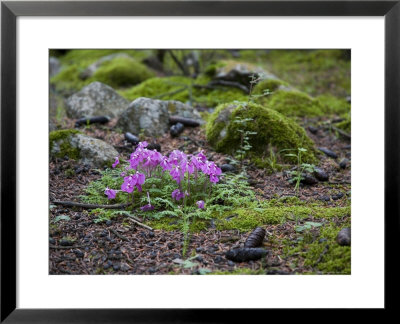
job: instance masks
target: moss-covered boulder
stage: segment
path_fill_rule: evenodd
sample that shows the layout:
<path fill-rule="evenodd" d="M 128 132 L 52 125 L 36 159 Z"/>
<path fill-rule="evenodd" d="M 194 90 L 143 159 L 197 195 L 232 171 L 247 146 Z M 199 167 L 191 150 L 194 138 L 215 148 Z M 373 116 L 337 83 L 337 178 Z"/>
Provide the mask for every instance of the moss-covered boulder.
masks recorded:
<path fill-rule="evenodd" d="M 248 104 L 246 103 L 241 104 L 233 102 L 218 106 L 214 112 L 210 117 L 207 124 L 206 131 L 207 139 L 213 147 L 222 152 L 233 154 L 240 148 L 242 130 L 257 133 L 249 136 L 249 142 L 252 147 L 250 152 L 256 156 L 262 156 L 269 153 L 268 148 L 273 147 L 277 153 L 285 160 L 294 162 L 292 157 L 288 157 L 283 153 L 278 153 L 283 150 L 296 150 L 299 148 L 304 148 L 308 151 L 302 156 L 303 162 L 315 162 L 314 148 L 314 144 L 311 139 L 307 136 L 303 128 L 292 120 L 272 109 L 253 103 Z M 248 122 L 240 123 L 235 121 L 248 119 Z"/>
<path fill-rule="evenodd" d="M 58 57 L 61 63 L 61 71 L 56 75 L 50 79 L 50 83 L 54 86 L 57 91 L 67 96 L 74 93 L 90 83 L 96 81 L 101 81 L 107 84 L 114 86 L 112 77 L 113 78 L 120 73 L 121 80 L 127 80 L 126 75 L 128 74 L 129 83 L 133 81 L 130 85 L 137 84 L 136 79 L 144 80 L 148 77 L 152 77 L 152 72 L 147 67 L 140 63 L 145 58 L 152 54 L 152 50 L 132 50 L 110 49 L 77 49 L 67 51 L 67 53 Z M 106 76 L 104 74 L 105 70 L 113 70 L 110 75 L 110 79 L 105 80 Z M 98 69 L 103 69 L 103 71 L 99 71 L 98 80 L 94 75 Z M 121 71 L 121 67 L 125 67 L 128 69 Z M 143 71 L 147 71 L 142 76 L 140 75 Z M 118 79 L 116 83 L 121 84 Z M 130 69 L 132 66 L 137 68 Z M 115 67 L 111 69 L 110 66 Z M 119 60 L 121 58 L 124 60 Z"/>
<path fill-rule="evenodd" d="M 114 88 L 124 87 L 138 84 L 143 81 L 152 77 L 154 77 L 154 73 L 148 69 L 145 65 L 126 55 L 120 54 L 120 55 L 110 60 L 103 61 L 99 67 L 95 71 L 91 79 L 102 82 Z"/>
<path fill-rule="evenodd" d="M 80 91 L 69 97 L 66 101 L 66 111 L 69 118 L 75 118 L 101 116 L 105 115 L 111 117 L 117 117 L 128 107 L 129 103 L 126 99 L 119 95 L 114 89 L 107 85 L 99 82 L 93 82 L 85 87 Z"/>
<path fill-rule="evenodd" d="M 70 129 L 68 130 L 59 130 L 50 132 L 49 138 L 50 154 L 50 158 L 62 158 L 67 157 L 70 159 L 76 160 L 94 167 L 110 166 L 118 154 L 114 147 L 101 140 L 87 136 L 76 130 Z"/>

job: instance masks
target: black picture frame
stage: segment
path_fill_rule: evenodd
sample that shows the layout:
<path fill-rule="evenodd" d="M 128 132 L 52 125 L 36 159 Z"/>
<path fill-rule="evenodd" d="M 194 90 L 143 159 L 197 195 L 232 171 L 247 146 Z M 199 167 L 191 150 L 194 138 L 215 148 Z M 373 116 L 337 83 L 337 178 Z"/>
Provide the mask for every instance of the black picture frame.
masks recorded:
<path fill-rule="evenodd" d="M 395 299 L 390 298 L 396 291 L 399 276 L 394 274 L 394 263 L 397 255 L 395 238 L 399 237 L 400 194 L 399 190 L 400 174 L 399 170 L 400 142 L 400 64 L 400 0 L 393 1 L 155 1 L 134 1 L 124 2 L 102 1 L 81 2 L 39 1 L 19 2 L 5 1 L 1 3 L 1 297 L 1 323 L 86 323 L 171 322 L 180 323 L 203 322 L 234 322 L 244 310 L 226 310 L 221 309 L 210 311 L 187 309 L 174 310 L 168 309 L 96 309 L 16 309 L 16 274 L 16 145 L 16 19 L 20 16 L 384 16 L 385 22 L 385 207 L 385 310 L 396 308 Z M 264 310 L 251 310 L 251 318 L 265 315 Z"/>

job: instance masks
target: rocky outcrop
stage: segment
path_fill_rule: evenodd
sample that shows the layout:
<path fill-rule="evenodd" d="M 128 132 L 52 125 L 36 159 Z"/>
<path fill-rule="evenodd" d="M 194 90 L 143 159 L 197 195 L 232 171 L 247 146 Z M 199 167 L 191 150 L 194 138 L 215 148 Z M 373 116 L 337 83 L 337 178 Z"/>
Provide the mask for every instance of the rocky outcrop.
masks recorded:
<path fill-rule="evenodd" d="M 73 118 L 91 117 L 100 116 L 108 116 L 112 118 L 118 116 L 128 107 L 129 103 L 126 99 L 119 95 L 114 89 L 107 85 L 99 82 L 93 82 L 85 87 L 80 91 L 69 97 L 66 102 L 66 110 L 68 117 Z"/>

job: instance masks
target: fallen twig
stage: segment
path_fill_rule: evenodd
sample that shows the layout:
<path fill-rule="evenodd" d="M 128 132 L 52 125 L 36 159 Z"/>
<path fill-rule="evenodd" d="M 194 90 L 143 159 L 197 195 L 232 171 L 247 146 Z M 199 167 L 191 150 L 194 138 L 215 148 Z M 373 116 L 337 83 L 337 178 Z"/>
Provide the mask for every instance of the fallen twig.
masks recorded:
<path fill-rule="evenodd" d="M 133 222 L 140 226 L 150 230 L 153 231 L 153 228 L 150 227 L 140 222 L 135 216 L 126 214 L 122 214 L 122 215 L 127 217 Z"/>
<path fill-rule="evenodd" d="M 211 86 L 216 85 L 220 85 L 224 86 L 235 87 L 240 89 L 247 93 L 249 93 L 250 92 L 247 86 L 244 85 L 238 82 L 223 80 L 214 80 L 210 82 L 207 84 Z"/>
<path fill-rule="evenodd" d="M 168 52 L 171 56 L 173 60 L 176 64 L 181 70 L 185 76 L 188 76 L 189 74 L 186 68 L 178 59 L 175 55 L 172 50 L 168 50 Z"/>
<path fill-rule="evenodd" d="M 124 241 L 128 241 L 129 243 L 129 239 L 119 233 L 114 229 L 110 229 L 111 232 L 119 238 L 123 240 Z"/>
<path fill-rule="evenodd" d="M 334 126 L 331 126 L 333 130 L 337 131 L 339 134 L 348 139 L 351 140 L 351 135 L 340 129 Z"/>
<path fill-rule="evenodd" d="M 88 204 L 75 202 L 69 201 L 54 201 L 50 203 L 56 205 L 60 205 L 72 207 L 78 207 L 90 209 L 102 208 L 105 209 L 117 209 L 126 207 L 132 205 L 130 204 L 122 204 L 108 205 Z"/>
<path fill-rule="evenodd" d="M 88 245 L 83 245 L 67 246 L 61 246 L 51 245 L 50 243 L 49 247 L 53 249 L 69 249 L 82 248 L 87 246 Z"/>

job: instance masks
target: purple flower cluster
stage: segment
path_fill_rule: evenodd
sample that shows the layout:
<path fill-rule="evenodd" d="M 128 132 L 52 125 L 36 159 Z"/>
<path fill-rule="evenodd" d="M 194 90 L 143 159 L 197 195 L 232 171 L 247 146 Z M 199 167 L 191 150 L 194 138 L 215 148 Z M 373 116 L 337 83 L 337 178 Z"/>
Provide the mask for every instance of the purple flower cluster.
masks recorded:
<path fill-rule="evenodd" d="M 155 150 L 151 150 L 147 149 L 148 143 L 144 141 L 139 143 L 135 151 L 130 155 L 129 164 L 121 174 L 124 178 L 124 182 L 121 186 L 121 191 L 132 193 L 136 187 L 140 193 L 142 191 L 142 187 L 147 177 L 151 177 L 153 172 L 158 170 L 169 173 L 173 180 L 177 182 L 179 189 L 172 191 L 172 198 L 179 201 L 190 194 L 186 191 L 182 191 L 182 183 L 186 174 L 189 181 L 192 174 L 196 180 L 200 171 L 209 177 L 209 181 L 213 183 L 217 183 L 221 174 L 221 170 L 214 162 L 208 161 L 202 151 L 195 155 L 188 155 L 178 150 L 172 151 L 168 156 L 164 156 Z M 107 188 L 105 193 L 109 199 L 114 199 L 117 191 Z M 142 210 L 151 210 L 154 208 L 150 203 L 150 199 L 148 196 L 149 204 L 142 207 Z M 115 168 L 120 162 L 117 156 L 112 168 Z M 204 202 L 200 200 L 197 204 L 199 208 L 204 208 Z"/>

